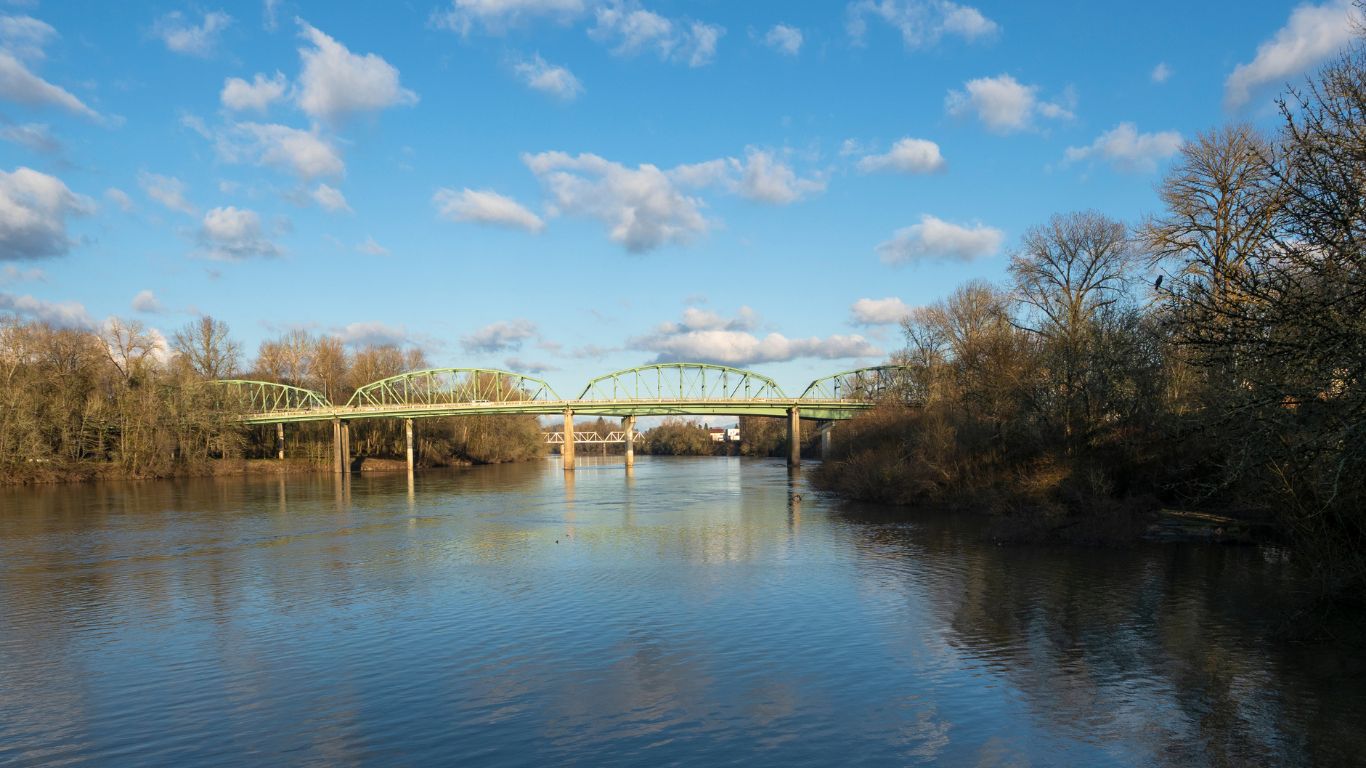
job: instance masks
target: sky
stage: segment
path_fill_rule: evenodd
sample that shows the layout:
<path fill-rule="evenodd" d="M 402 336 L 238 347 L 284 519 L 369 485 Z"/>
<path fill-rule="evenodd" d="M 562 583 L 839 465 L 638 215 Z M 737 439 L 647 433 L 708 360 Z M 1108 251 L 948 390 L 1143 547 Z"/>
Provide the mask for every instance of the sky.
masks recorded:
<path fill-rule="evenodd" d="M 903 345 L 898 319 L 972 279 L 1001 280 L 1021 234 L 1057 213 L 1091 208 L 1132 224 L 1158 211 L 1157 186 L 1185 140 L 1230 121 L 1277 127 L 1275 97 L 1354 42 L 1350 2 L 951 2 L 947 0 L 861 0 L 796 3 L 785 0 L 416 0 L 387 3 L 0 0 L 0 312 L 93 329 L 117 315 L 168 335 L 204 313 L 227 322 L 250 362 L 260 342 L 297 328 L 338 335 L 352 345 L 387 342 L 423 348 L 432 366 L 500 368 L 541 376 L 568 398 L 596 375 L 651 362 L 714 362 L 761 371 L 794 395 L 819 376 L 881 362 Z"/>

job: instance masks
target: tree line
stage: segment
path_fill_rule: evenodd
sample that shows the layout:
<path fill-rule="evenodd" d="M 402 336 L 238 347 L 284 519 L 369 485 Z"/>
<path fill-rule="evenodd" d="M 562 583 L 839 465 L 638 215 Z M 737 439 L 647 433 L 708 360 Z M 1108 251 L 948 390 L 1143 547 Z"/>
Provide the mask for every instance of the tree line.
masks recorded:
<path fill-rule="evenodd" d="M 1366 594 L 1366 241 L 1366 54 L 1356 48 L 1280 99 L 1280 129 L 1269 135 L 1243 124 L 1222 126 L 1189 140 L 1159 186 L 1161 210 L 1131 225 L 1092 211 L 1059 214 L 1026 232 L 1012 254 L 1007 282 L 972 282 L 904 319 L 905 348 L 899 358 L 912 367 L 927 397 L 922 409 L 884 407 L 840 427 L 836 458 L 818 470 L 818 483 L 854 497 L 911 504 L 928 500 L 985 505 L 1052 535 L 1102 536 L 1142 524 L 1144 511 L 1166 503 L 1216 508 L 1272 522 L 1297 544 L 1297 554 L 1324 594 Z"/>
<path fill-rule="evenodd" d="M 333 402 L 344 402 L 360 385 L 428 365 L 421 351 L 388 344 L 368 344 L 350 351 L 340 338 L 293 330 L 261 343 L 252 362 L 244 366 L 242 350 L 224 322 L 204 315 L 165 339 L 139 322 L 113 318 L 95 330 L 58 327 L 42 322 L 0 315 L 0 482 L 79 479 L 97 476 L 157 477 L 208 472 L 221 461 L 270 457 L 276 453 L 275 427 L 243 427 L 222 406 L 220 395 L 208 382 L 237 377 L 289 384 L 319 391 Z M 418 433 L 418 454 L 423 464 L 488 463 L 533 458 L 545 453 L 540 428 L 535 416 L 472 417 L 422 420 Z M 397 420 L 366 420 L 352 425 L 353 456 L 402 457 L 407 447 L 402 423 Z M 326 463 L 332 451 L 330 424 L 301 424 L 288 427 L 287 455 L 303 464 Z"/>

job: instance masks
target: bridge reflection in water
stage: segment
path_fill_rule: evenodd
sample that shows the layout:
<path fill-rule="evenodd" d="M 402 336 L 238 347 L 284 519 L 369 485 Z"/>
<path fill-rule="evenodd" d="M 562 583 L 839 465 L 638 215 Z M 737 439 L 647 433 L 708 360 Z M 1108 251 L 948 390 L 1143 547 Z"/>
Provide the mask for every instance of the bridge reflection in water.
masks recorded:
<path fill-rule="evenodd" d="M 830 425 L 886 401 L 914 406 L 923 403 L 924 389 L 911 365 L 883 365 L 842 372 L 813 381 L 796 397 L 788 396 L 775 381 L 754 371 L 702 363 L 665 363 L 625 369 L 591 379 L 576 399 L 561 398 L 545 380 L 509 371 L 474 368 L 436 368 L 403 373 L 359 387 L 345 405 L 335 405 L 318 392 L 282 383 L 244 380 L 216 380 L 217 406 L 244 424 L 277 424 L 278 457 L 283 458 L 284 424 L 331 421 L 333 429 L 333 461 L 335 472 L 344 473 L 350 466 L 350 421 L 394 417 L 404 419 L 409 472 L 413 467 L 413 419 L 498 414 L 563 415 L 564 424 L 560 439 L 564 470 L 574 469 L 574 416 L 620 416 L 627 467 L 632 465 L 637 416 L 716 415 L 788 417 L 789 465 L 800 464 L 800 419 L 824 422 L 823 438 L 828 438 Z"/>

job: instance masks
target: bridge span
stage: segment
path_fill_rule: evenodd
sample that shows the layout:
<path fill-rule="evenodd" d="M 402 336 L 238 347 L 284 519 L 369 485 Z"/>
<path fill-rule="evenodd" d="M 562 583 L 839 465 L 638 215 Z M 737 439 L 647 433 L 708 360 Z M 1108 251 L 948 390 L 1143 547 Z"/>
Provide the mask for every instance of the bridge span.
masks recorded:
<path fill-rule="evenodd" d="M 628 467 L 633 461 L 635 419 L 641 416 L 716 415 L 788 417 L 789 465 L 799 464 L 800 419 L 830 422 L 846 419 L 881 402 L 922 403 L 923 394 L 908 365 L 883 365 L 841 372 L 812 381 L 798 397 L 788 396 L 774 380 L 753 371 L 704 363 L 663 363 L 621 370 L 592 379 L 575 398 L 563 398 L 543 379 L 509 371 L 473 368 L 437 368 L 408 372 L 375 381 L 358 388 L 344 405 L 335 405 L 319 392 L 283 383 L 234 379 L 214 382 L 219 407 L 243 424 L 276 424 L 280 458 L 283 454 L 285 424 L 330 421 L 333 427 L 334 469 L 343 473 L 350 465 L 350 421 L 394 417 L 405 421 L 408 467 L 413 468 L 413 425 L 414 419 L 495 414 L 563 415 L 564 425 L 560 441 L 565 470 L 574 469 L 574 419 L 576 415 L 620 417 Z"/>

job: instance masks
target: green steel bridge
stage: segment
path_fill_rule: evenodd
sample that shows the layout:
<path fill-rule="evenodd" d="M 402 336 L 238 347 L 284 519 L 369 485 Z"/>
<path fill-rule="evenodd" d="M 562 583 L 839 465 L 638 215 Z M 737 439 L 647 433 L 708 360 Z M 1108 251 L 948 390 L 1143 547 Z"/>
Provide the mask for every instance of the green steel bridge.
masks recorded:
<path fill-rule="evenodd" d="M 473 368 L 435 368 L 404 373 L 360 386 L 344 405 L 333 404 L 319 392 L 279 383 L 245 380 L 216 380 L 219 406 L 244 424 L 274 424 L 282 447 L 285 423 L 333 422 L 337 471 L 349 466 L 349 422 L 363 419 L 404 418 L 408 435 L 409 467 L 412 463 L 412 419 L 499 414 L 564 415 L 565 425 L 562 449 L 566 469 L 573 469 L 573 418 L 578 415 L 622 417 L 623 431 L 630 437 L 636 417 L 682 415 L 786 416 L 789 420 L 790 461 L 795 465 L 801 418 L 830 422 L 846 419 L 885 400 L 917 405 L 924 396 L 907 366 L 885 365 L 846 371 L 817 379 L 793 398 L 771 379 L 754 371 L 702 363 L 665 363 L 625 369 L 591 379 L 576 398 L 563 398 L 543 379 L 504 370 Z M 626 439 L 628 464 L 633 457 Z"/>

